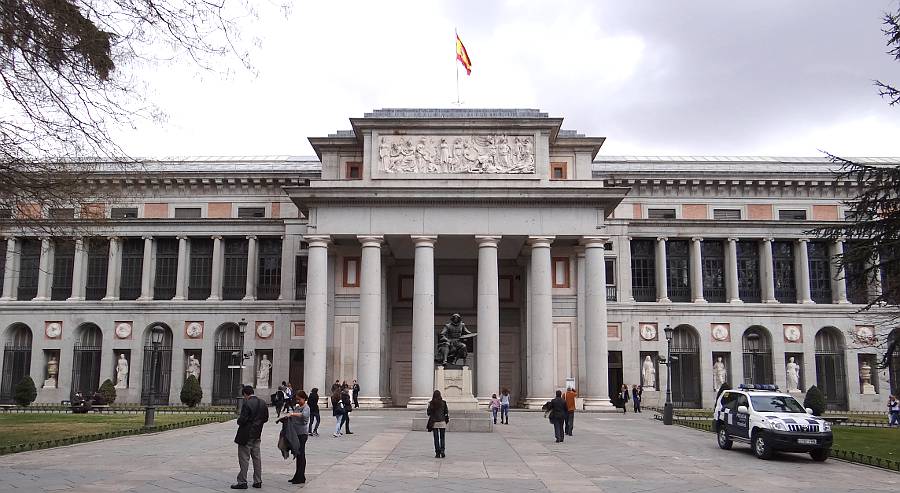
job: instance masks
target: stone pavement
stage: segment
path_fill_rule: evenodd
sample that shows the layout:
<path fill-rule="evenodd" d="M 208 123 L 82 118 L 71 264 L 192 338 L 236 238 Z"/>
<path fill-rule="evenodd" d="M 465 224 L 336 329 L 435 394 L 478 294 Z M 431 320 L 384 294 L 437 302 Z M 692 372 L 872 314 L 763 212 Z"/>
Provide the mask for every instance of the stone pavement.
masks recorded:
<path fill-rule="evenodd" d="M 900 474 L 833 460 L 815 464 L 807 455 L 783 454 L 768 462 L 755 459 L 747 445 L 737 444 L 732 451 L 719 451 L 713 435 L 677 426 L 666 427 L 650 418 L 650 413 L 621 415 L 580 414 L 576 417 L 575 434 L 562 444 L 554 443 L 552 428 L 539 412 L 512 412 L 510 426 L 497 425 L 494 433 L 447 433 L 447 459 L 434 459 L 431 434 L 408 431 L 413 413 L 405 410 L 356 411 L 351 416 L 353 435 L 332 439 L 333 417 L 324 415 L 319 438 L 311 438 L 308 444 L 307 488 L 319 492 L 532 492 L 663 492 L 780 491 L 801 492 L 892 491 L 900 490 Z M 232 442 L 236 426 L 233 421 L 154 434 L 109 440 L 0 457 L 0 491 L 131 492 L 227 492 L 237 472 L 236 446 Z M 263 431 L 263 491 L 295 491 L 302 488 L 286 482 L 293 472 L 294 462 L 283 460 L 275 446 L 280 426 L 270 422 Z"/>

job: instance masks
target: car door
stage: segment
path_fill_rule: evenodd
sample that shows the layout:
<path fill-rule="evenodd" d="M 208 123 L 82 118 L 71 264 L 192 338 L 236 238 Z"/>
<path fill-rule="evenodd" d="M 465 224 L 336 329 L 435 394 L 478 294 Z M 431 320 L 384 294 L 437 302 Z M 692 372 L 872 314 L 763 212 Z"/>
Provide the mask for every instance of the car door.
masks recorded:
<path fill-rule="evenodd" d="M 745 438 L 749 438 L 749 413 L 743 413 L 738 411 L 739 406 L 743 406 L 747 407 L 749 412 L 749 402 L 745 394 L 737 394 L 733 402 L 731 403 L 733 407 L 730 411 L 733 416 L 729 429 L 729 434 L 739 437 Z"/>

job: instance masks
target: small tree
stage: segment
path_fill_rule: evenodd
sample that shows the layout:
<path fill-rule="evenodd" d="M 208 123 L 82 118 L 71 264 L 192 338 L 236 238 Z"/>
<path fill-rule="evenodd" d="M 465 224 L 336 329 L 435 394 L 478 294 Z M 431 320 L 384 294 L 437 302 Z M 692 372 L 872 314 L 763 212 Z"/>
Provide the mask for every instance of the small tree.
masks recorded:
<path fill-rule="evenodd" d="M 30 376 L 26 376 L 16 385 L 14 398 L 17 403 L 22 406 L 28 406 L 37 398 L 37 391 L 34 382 Z"/>
<path fill-rule="evenodd" d="M 110 379 L 106 379 L 101 385 L 99 389 L 99 393 L 103 396 L 106 404 L 110 405 L 114 403 L 117 397 L 117 393 L 114 385 Z"/>
<path fill-rule="evenodd" d="M 181 402 L 190 407 L 194 407 L 201 402 L 203 393 L 198 380 L 194 375 L 189 375 L 185 380 L 180 395 Z"/>
<path fill-rule="evenodd" d="M 826 405 L 825 402 L 825 397 L 821 390 L 817 386 L 813 385 L 808 390 L 804 399 L 803 407 L 812 409 L 814 415 L 820 416 L 824 413 Z"/>

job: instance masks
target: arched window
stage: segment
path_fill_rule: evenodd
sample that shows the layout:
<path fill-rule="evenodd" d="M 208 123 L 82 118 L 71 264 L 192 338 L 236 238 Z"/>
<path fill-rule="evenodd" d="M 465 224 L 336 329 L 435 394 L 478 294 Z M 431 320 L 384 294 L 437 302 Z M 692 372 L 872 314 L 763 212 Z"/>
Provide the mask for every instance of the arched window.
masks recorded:
<path fill-rule="evenodd" d="M 72 385 L 71 392 L 72 398 L 77 392 L 88 397 L 98 390 L 100 383 L 100 371 L 102 348 L 102 331 L 98 325 L 91 323 L 85 323 L 76 328 L 76 340 L 73 350 Z"/>
<path fill-rule="evenodd" d="M 845 345 L 843 336 L 837 328 L 827 327 L 820 330 L 815 337 L 815 353 L 817 386 L 825 394 L 826 408 L 830 410 L 847 410 L 847 388 L 845 364 Z"/>
<path fill-rule="evenodd" d="M 699 338 L 695 329 L 688 325 L 679 325 L 674 329 L 671 352 L 672 358 L 671 367 L 672 379 L 671 386 L 673 403 L 675 407 L 690 408 L 701 408 Z"/>
<path fill-rule="evenodd" d="M 242 336 L 236 323 L 227 323 L 222 325 L 217 329 L 216 336 L 213 390 L 212 400 L 213 404 L 226 405 L 234 402 L 239 393 L 240 377 L 240 370 L 235 367 L 241 363 L 240 353 Z"/>
<path fill-rule="evenodd" d="M 764 328 L 760 326 L 753 326 L 746 330 L 742 338 L 744 383 L 751 384 L 774 384 L 773 371 L 771 341 L 768 331 Z"/>
<path fill-rule="evenodd" d="M 166 324 L 159 322 L 148 325 L 145 331 L 144 337 L 143 372 L 141 383 L 141 402 L 146 405 L 152 401 L 157 404 L 165 405 L 169 403 L 170 386 L 171 382 L 172 352 L 172 346 L 173 336 L 171 328 Z M 154 347 L 151 337 L 154 326 L 160 326 L 164 331 L 161 343 Z"/>
<path fill-rule="evenodd" d="M 0 403 L 9 404 L 14 402 L 14 390 L 16 385 L 26 376 L 30 374 L 32 342 L 32 334 L 30 329 L 27 325 L 18 323 L 10 326 L 8 330 L 3 353 L 2 382 L 0 382 Z"/>

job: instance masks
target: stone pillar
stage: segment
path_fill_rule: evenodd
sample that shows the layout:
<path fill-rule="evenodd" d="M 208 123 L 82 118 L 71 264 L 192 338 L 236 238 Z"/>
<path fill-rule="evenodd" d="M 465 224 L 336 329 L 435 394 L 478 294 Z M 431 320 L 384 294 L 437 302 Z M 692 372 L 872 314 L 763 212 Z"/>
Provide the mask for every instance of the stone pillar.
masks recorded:
<path fill-rule="evenodd" d="M 75 240 L 75 254 L 73 268 L 73 276 L 71 296 L 66 301 L 82 301 L 85 299 L 86 287 L 86 278 L 88 259 L 88 243 L 85 239 L 80 237 Z"/>
<path fill-rule="evenodd" d="M 658 237 L 657 239 L 655 260 L 656 274 L 657 302 L 670 303 L 671 301 L 668 296 L 667 285 L 666 241 L 668 239 L 664 237 Z"/>
<path fill-rule="evenodd" d="M 281 237 L 282 241 L 281 276 L 281 285 L 278 300 L 294 300 L 296 296 L 295 289 L 296 261 L 296 257 L 298 253 L 296 246 L 299 242 L 295 241 L 295 236 L 285 234 Z"/>
<path fill-rule="evenodd" d="M 489 408 L 491 393 L 500 393 L 500 344 L 498 252 L 499 236 L 475 236 L 478 245 L 477 326 L 477 396 L 480 407 Z"/>
<path fill-rule="evenodd" d="M 693 237 L 691 240 L 690 257 L 691 283 L 692 299 L 694 303 L 706 303 L 703 291 L 703 276 L 701 243 L 703 239 L 699 237 Z"/>
<path fill-rule="evenodd" d="M 552 311 L 551 245 L 555 237 L 528 237 L 531 248 L 531 315 L 532 327 L 531 332 L 532 340 L 528 342 L 532 356 L 531 374 L 532 384 L 532 392 L 525 401 L 528 408 L 539 408 L 554 395 L 554 360 L 554 333 Z"/>
<path fill-rule="evenodd" d="M 832 302 L 836 304 L 849 304 L 847 296 L 845 272 L 839 261 L 844 252 L 843 240 L 835 240 L 831 245 L 830 266 L 832 293 Z"/>
<path fill-rule="evenodd" d="M 224 257 L 223 244 L 223 240 L 221 236 L 211 236 L 214 241 L 213 248 L 213 253 L 211 279 L 211 289 L 208 301 L 218 301 L 222 299 L 223 281 Z"/>
<path fill-rule="evenodd" d="M 310 389 L 316 387 L 322 390 L 322 398 L 326 397 L 327 390 L 330 386 L 326 380 L 327 346 L 328 288 L 328 246 L 331 238 L 327 235 L 306 237 L 309 247 L 309 258 L 308 285 L 306 306 L 304 353 L 304 380 L 301 385 L 305 389 Z"/>
<path fill-rule="evenodd" d="M 586 387 L 584 406 L 586 410 L 614 410 L 609 400 L 608 377 L 608 347 L 605 254 L 605 245 L 607 238 L 599 237 L 584 237 L 581 242 L 585 249 L 585 346 Z"/>
<path fill-rule="evenodd" d="M 775 297 L 774 265 L 773 260 L 773 238 L 764 238 L 760 246 L 760 267 L 762 279 L 761 286 L 762 303 L 779 303 Z"/>
<path fill-rule="evenodd" d="M 188 238 L 186 235 L 179 235 L 177 238 L 179 242 L 176 278 L 176 292 L 173 300 L 185 300 L 187 297 L 189 274 L 189 267 L 190 263 L 189 259 Z"/>
<path fill-rule="evenodd" d="M 142 236 L 144 241 L 144 245 L 142 263 L 141 294 L 137 301 L 148 301 L 152 300 L 154 296 L 153 289 L 153 252 L 153 237 L 149 235 Z"/>
<path fill-rule="evenodd" d="M 618 254 L 618 261 L 616 265 L 622 275 L 617 277 L 619 292 L 616 299 L 620 302 L 634 302 L 631 273 L 631 236 L 624 236 L 621 240 Z"/>
<path fill-rule="evenodd" d="M 412 339 L 412 392 L 406 407 L 415 408 L 424 408 L 431 397 L 434 389 L 434 309 L 435 305 L 434 288 L 434 247 L 437 236 L 411 236 L 415 246 Z"/>
<path fill-rule="evenodd" d="M 249 235 L 245 237 L 248 241 L 247 274 L 246 278 L 245 293 L 243 300 L 248 301 L 256 300 L 258 253 L 258 246 L 257 237 L 254 235 Z"/>
<path fill-rule="evenodd" d="M 726 286 L 726 299 L 728 303 L 738 304 L 742 303 L 739 290 L 737 256 L 737 238 L 728 238 L 725 243 Z"/>
<path fill-rule="evenodd" d="M 360 379 L 360 392 L 359 399 L 361 407 L 384 407 L 388 401 L 381 396 L 381 353 L 383 345 L 381 331 L 383 323 L 382 312 L 382 273 L 381 246 L 383 242 L 383 236 L 357 236 L 362 245 L 361 254 L 360 301 L 357 352 L 357 373 Z"/>
<path fill-rule="evenodd" d="M 107 278 L 106 294 L 102 301 L 115 301 L 119 299 L 120 274 L 121 268 L 121 239 L 118 237 L 109 237 L 108 261 Z"/>
<path fill-rule="evenodd" d="M 41 239 L 41 250 L 39 263 L 38 282 L 37 293 L 33 301 L 46 301 L 50 299 L 50 293 L 53 277 L 54 255 L 55 245 L 51 239 L 46 237 Z"/>
<path fill-rule="evenodd" d="M 811 304 L 815 302 L 811 299 L 809 262 L 808 257 L 808 239 L 803 238 L 796 240 L 795 245 L 796 259 L 795 263 L 796 269 L 796 276 L 795 274 L 798 303 L 807 304 Z"/>
<path fill-rule="evenodd" d="M 5 301 L 14 300 L 16 297 L 16 286 L 18 267 L 18 261 L 19 257 L 17 247 L 17 238 L 13 237 L 7 237 L 6 259 L 4 275 L 4 281 L 1 300 Z"/>

